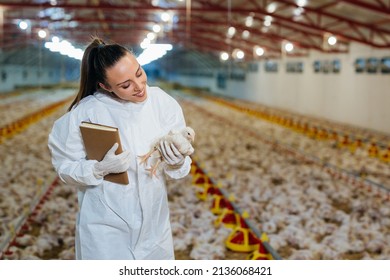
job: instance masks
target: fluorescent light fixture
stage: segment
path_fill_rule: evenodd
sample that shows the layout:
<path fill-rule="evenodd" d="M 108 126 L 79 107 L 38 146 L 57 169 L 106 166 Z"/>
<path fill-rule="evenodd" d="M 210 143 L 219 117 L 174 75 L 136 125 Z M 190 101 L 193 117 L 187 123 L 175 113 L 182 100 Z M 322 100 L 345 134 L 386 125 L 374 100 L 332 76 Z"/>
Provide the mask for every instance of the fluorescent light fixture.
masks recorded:
<path fill-rule="evenodd" d="M 137 58 L 138 61 L 142 66 L 148 64 L 153 61 L 158 59 L 165 55 L 168 51 L 172 50 L 172 45 L 170 44 L 149 44 L 144 50 Z"/>
<path fill-rule="evenodd" d="M 66 56 L 80 60 L 81 60 L 84 52 L 80 49 L 76 48 L 69 42 L 65 40 L 57 42 L 51 41 L 53 42 L 46 42 L 44 46 L 53 52 L 58 52 L 63 55 L 68 55 Z"/>

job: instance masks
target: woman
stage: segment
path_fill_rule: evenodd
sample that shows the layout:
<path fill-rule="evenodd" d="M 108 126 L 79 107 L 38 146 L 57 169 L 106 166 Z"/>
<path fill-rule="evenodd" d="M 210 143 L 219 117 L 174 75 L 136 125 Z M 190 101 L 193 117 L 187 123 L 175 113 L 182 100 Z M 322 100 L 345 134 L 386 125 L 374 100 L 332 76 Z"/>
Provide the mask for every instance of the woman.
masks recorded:
<path fill-rule="evenodd" d="M 173 129 L 180 129 L 186 126 L 181 107 L 174 99 L 158 88 L 148 86 L 145 72 L 130 51 L 117 44 L 105 44 L 96 37 L 84 52 L 81 67 L 80 89 L 68 112 L 56 121 L 49 136 L 49 146 L 52 156 L 52 162 L 59 176 L 64 182 L 78 185 L 79 210 L 76 227 L 76 259 L 174 259 L 173 246 L 166 190 L 163 175 L 152 178 L 146 168 L 137 161 L 137 156 L 146 154 L 150 149 L 153 142 Z M 87 160 L 80 132 L 79 125 L 83 121 L 118 127 L 124 152 L 119 155 L 115 155 L 116 146 L 109 150 L 102 161 Z M 174 146 L 163 142 L 160 146 L 165 164 L 162 172 L 175 179 L 182 178 L 190 172 L 191 158 L 182 156 Z M 119 173 L 124 171 L 128 173 L 130 183 L 124 186 L 103 180 L 104 175 L 111 173 Z"/>

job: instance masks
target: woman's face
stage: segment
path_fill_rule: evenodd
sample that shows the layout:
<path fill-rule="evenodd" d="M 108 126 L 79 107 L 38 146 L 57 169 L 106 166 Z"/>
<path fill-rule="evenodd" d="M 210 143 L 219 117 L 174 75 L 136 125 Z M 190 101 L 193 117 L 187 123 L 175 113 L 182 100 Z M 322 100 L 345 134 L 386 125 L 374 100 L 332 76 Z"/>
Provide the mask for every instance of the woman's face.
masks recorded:
<path fill-rule="evenodd" d="M 136 59 L 132 54 L 128 53 L 118 61 L 115 65 L 110 68 L 106 70 L 107 83 L 108 88 L 101 85 L 104 89 L 114 92 L 119 98 L 125 100 L 130 101 L 135 103 L 144 101 L 147 97 L 147 87 L 146 89 L 147 79 L 146 74 L 141 66 Z"/>

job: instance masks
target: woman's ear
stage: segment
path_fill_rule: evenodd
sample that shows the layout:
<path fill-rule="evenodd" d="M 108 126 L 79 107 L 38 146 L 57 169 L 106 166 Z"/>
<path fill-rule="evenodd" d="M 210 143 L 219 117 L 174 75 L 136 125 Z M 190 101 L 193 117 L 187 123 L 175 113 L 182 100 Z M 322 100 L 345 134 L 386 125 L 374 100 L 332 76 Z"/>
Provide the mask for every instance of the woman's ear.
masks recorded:
<path fill-rule="evenodd" d="M 98 86 L 105 90 L 109 92 L 111 92 L 111 90 L 102 83 L 99 82 L 98 84 L 100 85 Z"/>

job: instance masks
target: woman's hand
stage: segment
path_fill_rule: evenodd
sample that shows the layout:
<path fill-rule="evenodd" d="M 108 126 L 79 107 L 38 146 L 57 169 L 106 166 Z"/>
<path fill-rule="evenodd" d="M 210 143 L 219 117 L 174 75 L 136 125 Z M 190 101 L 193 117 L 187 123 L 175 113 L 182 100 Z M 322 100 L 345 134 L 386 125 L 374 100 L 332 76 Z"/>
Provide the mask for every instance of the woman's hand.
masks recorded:
<path fill-rule="evenodd" d="M 100 178 L 105 176 L 111 173 L 120 173 L 124 172 L 129 169 L 131 160 L 130 151 L 125 151 L 120 154 L 116 155 L 115 152 L 118 148 L 119 144 L 115 143 L 109 151 L 107 152 L 102 161 L 98 162 L 94 165 L 94 173 L 95 177 Z"/>
<path fill-rule="evenodd" d="M 185 158 L 174 145 L 173 143 L 169 143 L 168 141 L 163 140 L 160 142 L 159 149 L 160 151 L 163 159 L 166 164 L 171 168 L 180 168 L 183 164 L 185 160 Z"/>

